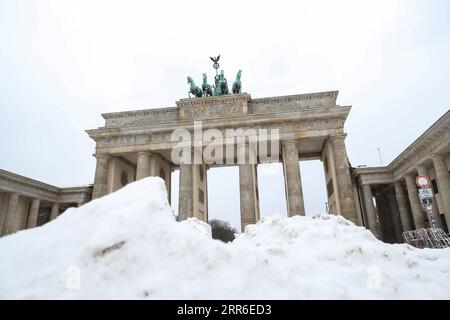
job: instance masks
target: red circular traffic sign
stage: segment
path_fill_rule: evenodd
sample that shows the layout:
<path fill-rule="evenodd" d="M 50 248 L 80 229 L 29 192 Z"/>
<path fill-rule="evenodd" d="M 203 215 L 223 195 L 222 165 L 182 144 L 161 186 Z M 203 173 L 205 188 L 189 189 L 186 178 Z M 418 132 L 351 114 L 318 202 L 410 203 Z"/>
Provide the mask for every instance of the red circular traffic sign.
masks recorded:
<path fill-rule="evenodd" d="M 420 175 L 416 177 L 415 181 L 417 186 L 423 189 L 427 189 L 430 185 L 430 180 L 427 176 L 421 175 Z"/>

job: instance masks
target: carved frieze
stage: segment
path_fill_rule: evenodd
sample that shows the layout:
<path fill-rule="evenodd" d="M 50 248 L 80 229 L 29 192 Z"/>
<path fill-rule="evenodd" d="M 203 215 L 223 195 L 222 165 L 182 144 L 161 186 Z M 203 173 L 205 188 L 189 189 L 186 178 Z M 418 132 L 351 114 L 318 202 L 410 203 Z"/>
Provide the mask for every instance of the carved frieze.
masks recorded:
<path fill-rule="evenodd" d="M 250 95 L 246 94 L 234 94 L 236 95 L 219 96 L 199 98 L 185 99 L 178 101 L 177 104 L 180 110 L 180 119 L 200 119 L 238 115 L 243 115 L 247 114 L 247 104 L 250 99 Z"/>

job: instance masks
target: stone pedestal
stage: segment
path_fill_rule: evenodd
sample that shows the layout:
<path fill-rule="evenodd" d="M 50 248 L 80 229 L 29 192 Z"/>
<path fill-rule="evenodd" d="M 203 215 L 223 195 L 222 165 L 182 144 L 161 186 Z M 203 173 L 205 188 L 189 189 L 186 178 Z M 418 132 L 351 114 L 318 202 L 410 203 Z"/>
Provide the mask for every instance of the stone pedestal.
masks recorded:
<path fill-rule="evenodd" d="M 242 231 L 244 231 L 246 225 L 257 223 L 260 219 L 259 206 L 259 200 L 257 182 L 257 165 L 249 163 L 253 156 L 250 156 L 250 152 L 254 152 L 257 150 L 249 150 L 249 144 L 238 144 L 238 153 L 240 152 L 245 154 L 245 164 L 239 164 L 240 197 L 241 226 Z"/>
<path fill-rule="evenodd" d="M 412 229 L 409 214 L 406 197 L 401 183 L 397 181 L 394 184 L 395 191 L 395 195 L 399 212 L 402 227 L 403 231 L 408 231 Z"/>
<path fill-rule="evenodd" d="M 3 226 L 2 236 L 3 235 L 7 235 L 13 233 L 14 231 L 16 219 L 16 213 L 18 204 L 19 196 L 17 193 L 11 193 L 10 196 L 7 208 L 5 220 Z"/>
<path fill-rule="evenodd" d="M 32 199 L 30 209 L 27 221 L 27 229 L 33 228 L 37 226 L 38 215 L 39 213 L 40 200 L 38 199 Z"/>
<path fill-rule="evenodd" d="M 364 204 L 366 211 L 367 224 L 366 227 L 379 239 L 381 239 L 380 227 L 377 221 L 377 217 L 376 212 L 373 201 L 373 197 L 370 185 L 363 185 L 362 188 L 363 190 Z"/>
<path fill-rule="evenodd" d="M 330 138 L 333 152 L 334 164 L 336 175 L 337 189 L 339 200 L 339 214 L 356 224 L 358 220 L 357 215 L 355 199 L 354 194 L 353 196 L 352 180 L 350 172 L 350 168 L 345 145 L 345 134 L 331 135 Z"/>
<path fill-rule="evenodd" d="M 437 155 L 432 158 L 436 174 L 436 180 L 438 187 L 442 205 L 441 204 L 440 213 L 445 215 L 446 223 L 447 221 L 447 226 L 450 231 L 450 175 L 444 157 L 440 155 Z"/>
<path fill-rule="evenodd" d="M 423 228 L 425 226 L 424 222 L 425 222 L 423 213 L 418 194 L 418 191 L 415 182 L 415 175 L 409 174 L 405 176 L 405 179 L 408 191 L 408 195 L 411 209 L 414 221 L 415 229 Z"/>
<path fill-rule="evenodd" d="M 93 190 L 92 199 L 96 199 L 101 197 L 107 194 L 108 172 L 108 164 L 110 157 L 105 155 L 96 155 L 97 160 L 96 167 L 94 182 Z"/>
<path fill-rule="evenodd" d="M 295 140 L 287 140 L 282 142 L 282 153 L 285 188 L 287 209 L 289 217 L 296 215 L 305 215 L 304 201 L 301 180 L 298 151 Z"/>

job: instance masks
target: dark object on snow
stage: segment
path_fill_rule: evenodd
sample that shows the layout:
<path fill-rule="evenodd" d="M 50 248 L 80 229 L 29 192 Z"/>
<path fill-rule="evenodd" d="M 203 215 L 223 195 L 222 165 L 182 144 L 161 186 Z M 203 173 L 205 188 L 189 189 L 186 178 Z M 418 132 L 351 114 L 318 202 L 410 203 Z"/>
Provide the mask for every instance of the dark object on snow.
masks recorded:
<path fill-rule="evenodd" d="M 230 242 L 234 240 L 235 238 L 235 233 L 237 233 L 237 231 L 231 226 L 229 222 L 215 219 L 209 221 L 209 225 L 211 226 L 212 234 L 212 238 L 215 239 L 220 240 L 224 242 Z"/>

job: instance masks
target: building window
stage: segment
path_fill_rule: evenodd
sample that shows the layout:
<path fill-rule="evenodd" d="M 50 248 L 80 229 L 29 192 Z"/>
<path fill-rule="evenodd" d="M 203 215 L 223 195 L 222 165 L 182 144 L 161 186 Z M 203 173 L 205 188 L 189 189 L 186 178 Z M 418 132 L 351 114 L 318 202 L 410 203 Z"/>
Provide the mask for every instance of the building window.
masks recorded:
<path fill-rule="evenodd" d="M 324 160 L 325 173 L 328 174 L 328 160 L 326 156 Z"/>
<path fill-rule="evenodd" d="M 128 175 L 126 171 L 124 170 L 122 170 L 120 178 L 121 183 L 122 187 L 128 184 Z"/>
<path fill-rule="evenodd" d="M 430 182 L 432 183 L 432 187 L 434 194 L 440 193 L 439 192 L 438 187 L 435 179 L 434 179 Z"/>

